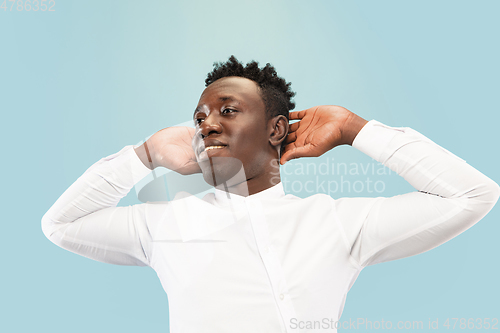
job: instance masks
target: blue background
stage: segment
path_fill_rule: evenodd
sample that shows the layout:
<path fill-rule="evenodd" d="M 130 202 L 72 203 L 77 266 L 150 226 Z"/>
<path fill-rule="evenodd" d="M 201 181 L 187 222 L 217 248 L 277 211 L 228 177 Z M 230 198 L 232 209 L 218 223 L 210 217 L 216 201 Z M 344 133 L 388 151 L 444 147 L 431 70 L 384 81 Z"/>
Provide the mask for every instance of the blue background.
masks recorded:
<path fill-rule="evenodd" d="M 368 120 L 375 119 L 388 125 L 412 127 L 460 157 L 494 180 L 500 183 L 498 148 L 498 101 L 500 69 L 498 1 L 238 1 L 57 1 L 52 12 L 19 11 L 8 2 L 0 12 L 1 45 L 0 74 L 3 155 L 1 166 L 5 190 L 2 194 L 2 317 L 1 332 L 168 332 L 168 300 L 153 270 L 145 268 L 113 266 L 89 260 L 56 247 L 41 234 L 40 218 L 66 189 L 93 163 L 166 127 L 188 121 L 204 87 L 204 80 L 214 61 L 225 61 L 232 53 L 245 63 L 251 60 L 273 64 L 280 75 L 291 81 L 298 110 L 322 104 L 340 104 Z M 482 221 L 463 234 L 436 249 L 414 257 L 366 268 L 349 293 L 341 320 L 402 321 L 423 321 L 426 333 L 429 320 L 439 319 L 440 329 L 447 318 L 499 318 L 498 298 L 499 208 L 495 207 Z M 287 166 L 289 171 L 296 164 L 330 160 L 371 164 L 371 159 L 351 147 L 342 146 L 317 159 L 296 160 Z M 413 191 L 398 175 L 372 176 L 385 183 L 382 197 Z M 349 191 L 332 196 L 374 196 L 370 193 Z M 283 175 L 285 179 L 303 181 L 312 175 Z M 132 193 L 120 205 L 138 202 Z M 302 196 L 311 195 L 302 191 L 287 191 Z M 350 180 L 367 178 L 357 175 Z"/>

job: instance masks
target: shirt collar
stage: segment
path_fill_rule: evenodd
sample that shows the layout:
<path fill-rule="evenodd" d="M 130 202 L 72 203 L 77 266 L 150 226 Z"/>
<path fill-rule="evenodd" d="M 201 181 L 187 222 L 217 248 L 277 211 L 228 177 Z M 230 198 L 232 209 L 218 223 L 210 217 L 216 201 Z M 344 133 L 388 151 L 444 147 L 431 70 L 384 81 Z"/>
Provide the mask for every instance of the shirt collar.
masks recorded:
<path fill-rule="evenodd" d="M 262 200 L 277 199 L 285 196 L 285 194 L 282 183 L 281 182 L 271 187 L 259 192 L 252 195 L 246 197 L 228 192 L 215 188 L 215 200 L 221 203 L 227 203 L 231 201 L 235 203 L 243 203 L 246 201 L 255 199 Z"/>

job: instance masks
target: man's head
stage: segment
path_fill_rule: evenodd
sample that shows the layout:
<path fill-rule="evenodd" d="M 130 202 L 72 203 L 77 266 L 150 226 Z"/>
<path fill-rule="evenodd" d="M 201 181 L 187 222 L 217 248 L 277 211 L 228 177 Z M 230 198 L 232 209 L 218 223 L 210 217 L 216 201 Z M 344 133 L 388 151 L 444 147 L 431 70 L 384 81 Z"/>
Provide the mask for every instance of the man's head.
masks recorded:
<path fill-rule="evenodd" d="M 277 76 L 275 69 L 269 64 L 260 70 L 257 62 L 253 61 L 244 66 L 232 55 L 226 63 L 215 63 L 213 72 L 209 73 L 205 82 L 207 87 L 202 94 L 194 114 L 194 120 L 197 127 L 197 134 L 193 143 L 206 181 L 210 183 L 221 183 L 213 180 L 214 175 L 224 181 L 233 176 L 243 165 L 247 180 L 260 181 L 266 179 L 273 170 L 271 166 L 273 160 L 279 159 L 280 151 L 288 132 L 288 112 L 296 106 L 290 99 L 296 94 L 290 90 L 290 83 Z M 230 159 L 239 161 L 239 163 L 229 163 Z"/>
<path fill-rule="evenodd" d="M 295 96 L 295 92 L 290 89 L 291 83 L 287 83 L 284 79 L 278 76 L 275 68 L 268 63 L 263 68 L 259 68 L 258 62 L 253 61 L 244 66 L 232 55 L 226 63 L 214 63 L 214 69 L 207 76 L 205 83 L 207 87 L 214 82 L 224 77 L 235 76 L 247 78 L 257 83 L 261 97 L 265 105 L 266 115 L 267 119 L 280 115 L 284 116 L 288 119 L 289 115 L 289 111 L 295 109 L 295 104 L 291 99 Z"/>

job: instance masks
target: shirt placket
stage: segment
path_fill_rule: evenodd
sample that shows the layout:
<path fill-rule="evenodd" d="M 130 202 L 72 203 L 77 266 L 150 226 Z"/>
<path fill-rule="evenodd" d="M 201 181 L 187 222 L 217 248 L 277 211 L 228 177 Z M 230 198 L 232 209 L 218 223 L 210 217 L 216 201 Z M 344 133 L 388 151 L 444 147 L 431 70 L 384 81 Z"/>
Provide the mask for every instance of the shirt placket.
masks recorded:
<path fill-rule="evenodd" d="M 296 318 L 295 312 L 288 288 L 283 270 L 277 254 L 273 246 L 270 241 L 269 230 L 261 201 L 259 200 L 246 198 L 245 204 L 249 214 L 251 224 L 253 229 L 258 250 L 269 279 L 272 289 L 274 298 L 279 310 L 286 332 L 291 333 L 292 330 L 290 325 L 292 318 Z"/>

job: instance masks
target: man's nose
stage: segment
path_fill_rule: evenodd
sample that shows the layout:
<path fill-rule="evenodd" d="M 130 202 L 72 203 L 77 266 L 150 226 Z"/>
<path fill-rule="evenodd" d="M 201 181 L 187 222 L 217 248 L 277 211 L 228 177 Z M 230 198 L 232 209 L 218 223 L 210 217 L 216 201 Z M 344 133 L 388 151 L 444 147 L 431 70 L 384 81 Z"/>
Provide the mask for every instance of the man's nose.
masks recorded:
<path fill-rule="evenodd" d="M 202 139 L 208 136 L 213 133 L 220 134 L 222 129 L 222 127 L 216 114 L 212 113 L 210 113 L 203 121 L 200 125 L 200 134 Z"/>

